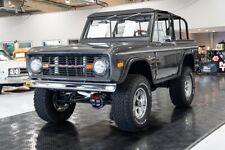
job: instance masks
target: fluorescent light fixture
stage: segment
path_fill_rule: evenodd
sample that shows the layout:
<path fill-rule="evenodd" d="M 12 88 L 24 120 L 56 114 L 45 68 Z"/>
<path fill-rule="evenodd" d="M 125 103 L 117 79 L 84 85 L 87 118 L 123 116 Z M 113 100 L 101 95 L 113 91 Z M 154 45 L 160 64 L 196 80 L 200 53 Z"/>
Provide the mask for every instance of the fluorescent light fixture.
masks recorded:
<path fill-rule="evenodd" d="M 70 4 L 70 0 L 65 0 L 66 5 L 67 4 Z"/>
<path fill-rule="evenodd" d="M 92 3 L 96 2 L 96 0 L 80 0 L 83 2 Z"/>

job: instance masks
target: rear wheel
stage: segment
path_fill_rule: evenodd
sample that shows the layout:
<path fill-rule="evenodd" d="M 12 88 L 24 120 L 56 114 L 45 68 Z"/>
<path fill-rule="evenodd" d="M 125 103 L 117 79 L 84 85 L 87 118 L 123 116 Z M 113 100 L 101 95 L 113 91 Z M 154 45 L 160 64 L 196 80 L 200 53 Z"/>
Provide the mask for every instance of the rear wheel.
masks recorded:
<path fill-rule="evenodd" d="M 68 119 L 72 114 L 75 108 L 75 104 L 73 103 L 66 103 L 59 101 L 59 97 L 57 92 L 52 91 L 45 89 L 35 89 L 34 102 L 35 109 L 39 117 L 48 122 L 59 123 L 64 121 Z"/>
<path fill-rule="evenodd" d="M 148 126 L 150 121 L 151 105 L 151 91 L 150 86 L 148 81 L 144 76 L 140 75 L 128 75 L 127 79 L 126 80 L 123 84 L 119 85 L 115 93 L 112 94 L 112 117 L 114 120 L 116 124 L 120 129 L 125 131 L 134 132 L 147 127 Z"/>
<path fill-rule="evenodd" d="M 179 78 L 176 79 L 172 82 L 171 83 L 169 88 L 170 94 L 171 99 L 173 104 L 178 107 L 190 107 L 191 104 L 193 100 L 195 88 L 194 84 L 194 78 L 192 74 L 192 69 L 189 67 L 185 67 L 187 66 L 183 67 L 182 74 Z"/>

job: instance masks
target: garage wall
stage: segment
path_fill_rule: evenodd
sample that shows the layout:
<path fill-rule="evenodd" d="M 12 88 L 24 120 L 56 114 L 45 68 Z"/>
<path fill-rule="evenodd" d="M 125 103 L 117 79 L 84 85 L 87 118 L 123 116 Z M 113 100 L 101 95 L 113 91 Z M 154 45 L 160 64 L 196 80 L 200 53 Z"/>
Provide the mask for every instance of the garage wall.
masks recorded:
<path fill-rule="evenodd" d="M 67 40 L 70 39 L 75 39 L 73 38 L 79 39 L 84 25 L 86 20 L 87 15 L 88 15 L 94 11 L 93 9 L 91 10 L 71 11 L 65 12 L 53 13 L 34 15 L 28 16 L 10 17 L 0 18 L 0 42 L 7 41 L 12 41 L 16 40 L 21 41 L 32 41 L 32 46 L 37 46 L 42 45 L 42 41 L 45 40 L 49 40 L 58 39 L 62 40 L 62 44 L 67 44 Z"/>
<path fill-rule="evenodd" d="M 92 13 L 96 11 L 104 11 L 117 10 L 137 8 L 145 7 L 149 7 L 161 9 L 171 11 L 181 15 L 188 20 L 190 29 L 191 28 L 225 26 L 225 19 L 221 19 L 221 14 L 225 14 L 224 4 L 224 0 L 165 0 L 161 0 L 159 1 L 153 1 L 140 3 L 121 5 L 120 6 L 108 7 L 100 9 L 92 9 L 71 11 L 55 13 L 43 14 L 28 16 L 10 17 L 0 18 L 0 42 L 7 41 L 12 41 L 16 40 L 23 41 L 32 41 L 33 46 L 37 46 L 42 45 L 42 40 L 49 40 L 58 39 L 62 40 L 62 44 L 67 44 L 67 39 L 79 39 L 87 16 Z M 207 41 L 207 39 L 203 40 L 201 38 L 197 38 L 202 41 Z"/>
<path fill-rule="evenodd" d="M 165 10 L 173 12 L 180 15 L 185 18 L 188 22 L 190 28 L 204 28 L 217 27 L 224 26 L 225 24 L 225 18 L 224 20 L 222 16 L 224 16 L 225 12 L 224 5 L 225 5 L 225 1 L 223 0 L 154 0 L 147 2 L 130 4 L 122 5 L 115 7 L 110 7 L 102 9 L 104 10 L 117 10 L 128 9 L 137 8 L 148 7 L 152 8 Z"/>
<path fill-rule="evenodd" d="M 225 42 L 225 32 L 220 32 L 218 33 L 214 33 L 214 47 L 216 47 L 216 44 L 222 41 L 223 39 Z"/>
<path fill-rule="evenodd" d="M 195 40 L 196 40 L 199 46 L 201 45 L 202 46 L 209 46 L 213 48 L 216 48 L 216 44 L 222 41 L 223 39 L 225 42 L 225 32 L 217 32 L 213 33 L 193 33 L 189 35 L 191 35 L 190 37 Z"/>
<path fill-rule="evenodd" d="M 210 34 L 208 33 L 196 33 L 198 34 L 194 34 L 194 40 L 196 40 L 199 46 L 211 46 L 210 43 Z"/>

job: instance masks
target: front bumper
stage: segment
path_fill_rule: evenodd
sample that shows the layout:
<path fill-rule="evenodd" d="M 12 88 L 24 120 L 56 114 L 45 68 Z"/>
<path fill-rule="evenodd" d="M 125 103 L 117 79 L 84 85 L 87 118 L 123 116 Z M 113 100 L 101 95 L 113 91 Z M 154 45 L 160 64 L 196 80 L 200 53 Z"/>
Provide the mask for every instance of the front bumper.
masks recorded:
<path fill-rule="evenodd" d="M 1 84 L 0 82 L 0 84 L 5 85 L 17 85 L 22 84 L 20 85 L 24 84 L 25 81 L 29 79 L 29 77 L 27 76 L 16 76 L 14 77 L 6 77 L 2 82 Z"/>
<path fill-rule="evenodd" d="M 34 88 L 44 88 L 48 89 L 65 90 L 80 91 L 97 92 L 108 92 L 110 93 L 115 92 L 116 88 L 116 84 L 114 83 L 100 83 L 76 82 L 71 82 L 53 81 L 42 81 L 32 80 L 34 81 L 30 81 L 27 85 Z"/>

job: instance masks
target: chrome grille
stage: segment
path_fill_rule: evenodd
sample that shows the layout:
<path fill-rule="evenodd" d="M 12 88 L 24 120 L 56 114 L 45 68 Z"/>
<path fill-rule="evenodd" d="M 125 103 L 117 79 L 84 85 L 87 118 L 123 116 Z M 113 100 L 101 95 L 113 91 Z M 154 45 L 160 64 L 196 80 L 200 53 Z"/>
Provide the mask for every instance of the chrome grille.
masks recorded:
<path fill-rule="evenodd" d="M 20 68 L 20 74 L 28 74 L 28 72 L 26 68 Z"/>
<path fill-rule="evenodd" d="M 72 55 L 68 56 L 44 56 L 42 57 L 42 61 L 43 65 L 48 63 L 48 67 L 46 68 L 43 67 L 42 71 L 42 75 L 44 76 L 63 77 L 95 77 L 95 75 L 93 71 L 91 70 L 86 70 L 85 67 L 86 64 L 93 64 L 95 59 L 100 58 L 100 56 L 89 56 L 75 55 Z"/>
<path fill-rule="evenodd" d="M 9 68 L 8 71 L 8 76 L 10 77 L 14 77 L 27 76 L 28 74 L 28 72 L 26 68 L 13 68 Z M 17 69 L 18 70 L 19 69 L 19 73 L 17 74 L 13 71 L 14 73 L 11 74 L 11 71 L 16 69 Z"/>

